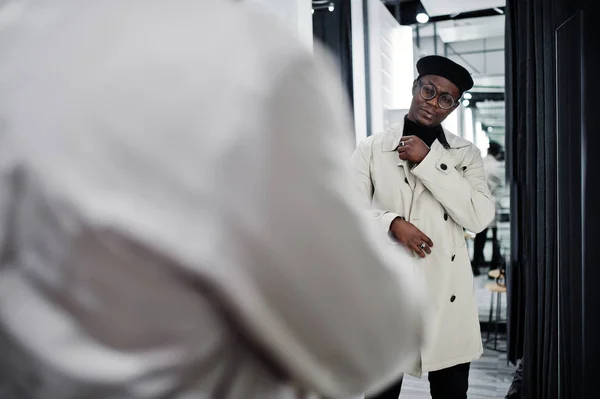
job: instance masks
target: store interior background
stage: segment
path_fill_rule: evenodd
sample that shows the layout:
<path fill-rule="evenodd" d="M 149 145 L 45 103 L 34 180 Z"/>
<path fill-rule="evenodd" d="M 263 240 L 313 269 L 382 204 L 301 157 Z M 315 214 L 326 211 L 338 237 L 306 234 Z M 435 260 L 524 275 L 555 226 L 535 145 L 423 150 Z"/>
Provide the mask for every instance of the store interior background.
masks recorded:
<path fill-rule="evenodd" d="M 443 55 L 465 66 L 472 74 L 475 84 L 473 89 L 463 95 L 462 104 L 444 123 L 447 129 L 471 141 L 481 149 L 482 156 L 486 156 L 490 139 L 505 146 L 505 75 L 504 38 L 505 22 L 503 1 L 478 2 L 477 11 L 473 13 L 472 4 L 451 4 L 441 1 L 390 1 L 370 0 L 363 3 L 362 16 L 348 8 L 348 2 L 338 1 L 313 1 L 313 30 L 316 38 L 326 44 L 338 56 L 342 81 L 353 100 L 357 140 L 383 130 L 403 117 L 410 105 L 412 84 L 416 77 L 415 62 L 421 57 L 434 54 Z M 473 398 L 504 397 L 512 380 L 514 369 L 506 360 L 506 294 L 496 294 L 485 287 L 491 282 L 486 272 L 490 269 L 483 266 L 481 275 L 475 278 L 475 288 L 478 300 L 480 321 L 485 340 L 489 329 L 494 335 L 498 330 L 498 342 L 488 342 L 483 360 L 473 365 L 470 394 Z M 502 254 L 507 260 L 510 256 L 510 195 L 508 189 L 500 191 L 499 200 L 502 205 L 498 236 Z M 407 376 L 402 398 L 429 398 L 427 379 L 417 380 Z M 496 303 L 491 304 L 492 295 L 500 299 L 500 322 L 496 321 Z M 351 23 L 353 18 L 367 20 L 366 31 Z M 484 249 L 485 258 L 490 261 L 492 253 L 492 244 L 490 239 Z M 429 21 L 422 23 L 417 22 L 418 13 L 427 13 Z M 466 233 L 467 241 L 472 255 L 473 247 L 473 234 Z M 352 35 L 352 52 L 345 44 L 345 39 Z M 490 307 L 494 323 L 490 324 Z"/>
<path fill-rule="evenodd" d="M 596 286 L 600 278 L 598 239 L 599 208 L 593 192 L 600 160 L 593 152 L 600 144 L 597 110 L 599 56 L 597 13 L 592 12 L 592 0 L 242 0 L 247 4 L 270 13 L 289 29 L 294 30 L 309 49 L 318 41 L 323 42 L 335 56 L 339 66 L 340 84 L 345 87 L 353 109 L 356 142 L 379 132 L 400 118 L 409 106 L 416 59 L 425 55 L 440 54 L 456 60 L 472 72 L 476 84 L 457 111 L 445 123 L 445 127 L 474 142 L 485 156 L 489 140 L 494 140 L 505 146 L 507 179 L 502 199 L 504 217 L 499 227 L 502 252 L 507 262 L 507 293 L 503 297 L 501 332 L 504 347 L 497 351 L 486 349 L 485 358 L 473 365 L 469 395 L 471 399 L 504 397 L 517 359 L 524 357 L 524 397 L 532 399 L 574 398 L 597 398 L 595 376 L 600 368 L 600 328 L 596 322 L 600 309 L 600 294 Z M 484 273 L 476 282 L 484 340 L 489 329 L 490 294 L 485 288 L 487 278 Z M 426 380 L 409 379 L 401 398 L 429 398 Z M 417 15 L 424 12 L 430 20 L 418 22 Z M 487 244 L 486 255 L 490 259 L 491 246 Z"/>
<path fill-rule="evenodd" d="M 505 21 L 503 0 L 450 2 L 437 0 L 366 1 L 316 0 L 311 2 L 314 39 L 325 44 L 335 55 L 339 64 L 341 81 L 352 101 L 357 142 L 372 134 L 378 133 L 400 120 L 409 108 L 412 96 L 412 84 L 417 75 L 414 65 L 419 58 L 434 54 L 446 56 L 465 66 L 472 74 L 475 84 L 473 89 L 463 95 L 461 106 L 444 123 L 445 128 L 471 141 L 481 149 L 482 156 L 486 156 L 490 139 L 505 146 Z M 486 343 L 484 357 L 473 365 L 470 383 L 470 398 L 504 398 L 512 381 L 515 366 L 507 361 L 506 348 L 507 295 L 494 293 L 485 287 L 493 280 L 488 277 L 488 267 L 482 267 L 480 276 L 474 278 L 484 341 L 488 338 L 488 330 L 497 336 L 497 343 L 491 340 Z M 510 194 L 505 183 L 498 200 L 502 204 L 498 235 L 501 252 L 506 259 L 510 259 Z M 427 378 L 417 379 L 407 376 L 401 398 L 430 398 Z M 486 260 L 492 260 L 492 243 L 489 239 L 484 250 Z M 467 241 L 472 255 L 474 234 L 466 232 Z M 424 12 L 430 20 L 419 22 L 416 16 Z M 490 324 L 490 309 L 494 323 Z M 492 307 L 492 294 L 496 302 Z"/>

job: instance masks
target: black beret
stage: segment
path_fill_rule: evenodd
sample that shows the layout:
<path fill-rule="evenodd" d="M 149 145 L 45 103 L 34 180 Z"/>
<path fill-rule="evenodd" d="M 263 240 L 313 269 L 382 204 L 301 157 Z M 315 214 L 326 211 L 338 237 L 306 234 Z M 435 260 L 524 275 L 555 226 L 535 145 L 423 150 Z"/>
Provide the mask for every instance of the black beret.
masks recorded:
<path fill-rule="evenodd" d="M 462 93 L 472 88 L 474 83 L 470 73 L 464 67 L 449 59 L 441 56 L 433 55 L 435 56 L 427 56 L 420 59 L 419 60 L 416 65 L 419 76 L 434 75 L 443 77 L 455 84 Z"/>

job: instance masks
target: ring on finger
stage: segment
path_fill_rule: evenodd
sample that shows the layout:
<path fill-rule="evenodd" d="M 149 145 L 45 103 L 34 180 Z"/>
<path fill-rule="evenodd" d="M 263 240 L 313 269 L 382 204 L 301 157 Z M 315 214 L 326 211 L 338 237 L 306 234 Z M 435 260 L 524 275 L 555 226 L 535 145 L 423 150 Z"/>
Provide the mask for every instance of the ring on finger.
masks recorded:
<path fill-rule="evenodd" d="M 426 247 L 426 243 L 424 242 L 422 243 L 421 243 L 419 247 L 420 247 L 420 249 L 424 250 Z"/>

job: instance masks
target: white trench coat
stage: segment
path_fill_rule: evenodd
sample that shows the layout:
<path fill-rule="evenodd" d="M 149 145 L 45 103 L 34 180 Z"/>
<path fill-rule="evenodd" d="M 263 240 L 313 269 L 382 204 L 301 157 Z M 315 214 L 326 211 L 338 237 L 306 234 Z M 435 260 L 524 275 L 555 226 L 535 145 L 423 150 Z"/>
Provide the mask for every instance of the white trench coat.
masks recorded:
<path fill-rule="evenodd" d="M 397 216 L 401 216 L 417 227 L 433 241 L 432 253 L 423 259 L 415 256 L 414 266 L 417 272 L 422 273 L 428 292 L 428 319 L 430 323 L 426 338 L 427 342 L 421 350 L 421 364 L 406 372 L 419 376 L 423 372 L 433 371 L 472 361 L 480 357 L 483 351 L 470 260 L 464 236 L 463 228 L 476 232 L 483 230 L 494 217 L 494 204 L 485 178 L 483 161 L 479 149 L 470 142 L 444 130 L 449 147 L 445 148 L 437 139 L 432 145 L 430 153 L 418 166 L 411 168 L 408 161 L 401 160 L 396 150 L 403 132 L 403 122 L 389 128 L 386 132 L 372 136 L 360 143 L 350 160 L 356 187 L 366 207 L 370 209 L 372 216 L 380 221 L 382 230 L 387 232 L 391 223 Z"/>

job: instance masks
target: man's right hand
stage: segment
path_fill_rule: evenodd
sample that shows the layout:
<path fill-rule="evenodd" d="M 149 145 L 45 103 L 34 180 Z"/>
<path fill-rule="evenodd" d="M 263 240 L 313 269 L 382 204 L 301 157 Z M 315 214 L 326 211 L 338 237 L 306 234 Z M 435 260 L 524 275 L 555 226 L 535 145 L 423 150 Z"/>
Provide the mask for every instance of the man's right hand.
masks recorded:
<path fill-rule="evenodd" d="M 396 239 L 398 241 L 421 257 L 424 258 L 426 254 L 430 254 L 433 243 L 429 237 L 424 234 L 424 233 L 411 223 L 397 216 L 390 225 L 390 232 Z M 420 248 L 424 242 L 424 249 Z"/>

